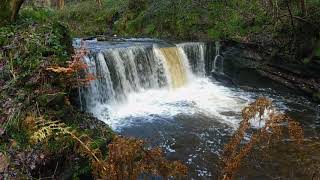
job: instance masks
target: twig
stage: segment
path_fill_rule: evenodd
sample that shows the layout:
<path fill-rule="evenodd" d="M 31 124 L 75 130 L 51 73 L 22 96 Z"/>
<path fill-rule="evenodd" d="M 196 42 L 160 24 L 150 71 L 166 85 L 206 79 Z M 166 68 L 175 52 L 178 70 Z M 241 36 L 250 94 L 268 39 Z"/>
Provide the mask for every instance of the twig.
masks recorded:
<path fill-rule="evenodd" d="M 14 81 L 16 79 L 15 70 L 14 72 L 13 58 L 11 53 L 9 53 L 10 65 L 10 72 L 13 77 Z"/>
<path fill-rule="evenodd" d="M 289 16 L 295 19 L 302 21 L 311 25 L 317 28 L 318 28 L 318 26 L 303 18 L 298 16 L 293 16 L 292 14 L 292 16 L 285 14 L 284 14 L 280 17 L 278 18 L 285 17 L 289 17 Z"/>
<path fill-rule="evenodd" d="M 53 176 L 52 174 L 52 179 L 54 179 L 58 166 L 58 163 L 60 162 L 57 162 L 54 172 Z"/>
<path fill-rule="evenodd" d="M 40 118 L 40 116 L 41 116 L 38 104 L 38 102 L 36 102 L 37 111 Z"/>

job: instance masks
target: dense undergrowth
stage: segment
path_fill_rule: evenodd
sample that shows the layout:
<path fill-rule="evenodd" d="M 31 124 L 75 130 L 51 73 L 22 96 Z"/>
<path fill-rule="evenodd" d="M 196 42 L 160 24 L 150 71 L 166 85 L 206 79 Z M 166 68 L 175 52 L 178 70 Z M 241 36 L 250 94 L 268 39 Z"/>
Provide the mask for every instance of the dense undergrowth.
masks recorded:
<path fill-rule="evenodd" d="M 66 66 L 73 52 L 68 29 L 63 25 L 55 21 L 49 22 L 42 21 L 36 18 L 22 18 L 16 24 L 12 24 L 0 28 L 0 44 L 1 48 L 0 53 L 0 102 L 1 106 L 0 111 L 0 117 L 1 133 L 0 137 L 1 151 L 1 157 L 6 157 L 7 163 L 2 164 L 2 175 L 6 178 L 25 178 L 51 176 L 55 173 L 57 174 L 63 170 L 69 164 L 55 164 L 58 162 L 71 163 L 75 165 L 66 168 L 73 172 L 81 172 L 90 171 L 90 166 L 82 162 L 86 160 L 84 158 L 80 159 L 73 155 L 74 146 L 72 141 L 55 140 L 52 138 L 47 138 L 47 146 L 29 143 L 32 135 L 30 117 L 42 117 L 46 119 L 59 120 L 76 130 L 81 134 L 86 134 L 92 137 L 96 143 L 100 146 L 109 142 L 112 137 L 112 132 L 107 126 L 97 123 L 95 119 L 90 116 L 80 112 L 71 106 L 68 97 L 70 91 L 70 87 L 61 81 L 59 76 L 47 71 L 45 67 L 56 66 Z M 81 174 L 70 174 L 76 177 Z M 61 159 L 67 159 L 62 162 Z"/>

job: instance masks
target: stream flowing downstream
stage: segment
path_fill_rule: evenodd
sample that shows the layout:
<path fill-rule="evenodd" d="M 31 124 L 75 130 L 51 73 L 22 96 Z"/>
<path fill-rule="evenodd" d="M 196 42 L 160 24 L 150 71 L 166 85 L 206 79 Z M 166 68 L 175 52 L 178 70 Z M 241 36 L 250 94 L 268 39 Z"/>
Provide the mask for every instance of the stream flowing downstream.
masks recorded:
<path fill-rule="evenodd" d="M 272 99 L 279 111 L 289 112 L 294 116 L 300 118 L 308 134 L 317 134 L 319 126 L 315 123 L 316 113 L 312 103 L 303 98 L 287 93 L 279 93 L 272 88 L 257 88 L 253 91 L 243 90 L 235 86 L 221 82 L 212 77 L 211 73 L 217 72 L 223 74 L 225 63 L 220 51 L 219 46 L 213 47 L 201 42 L 190 42 L 175 44 L 170 44 L 159 40 L 147 39 L 126 39 L 128 40 L 110 42 L 86 41 L 84 46 L 91 52 L 84 59 L 85 63 L 89 66 L 88 71 L 98 78 L 88 86 L 80 90 L 80 100 L 82 108 L 109 125 L 120 134 L 144 139 L 151 146 L 159 146 L 163 148 L 168 158 L 172 160 L 180 160 L 189 167 L 188 179 L 212 179 L 218 176 L 219 165 L 218 161 L 224 145 L 238 126 L 240 121 L 240 113 L 242 108 L 259 96 L 266 96 Z M 75 39 L 74 46 L 79 47 L 80 41 Z M 217 53 L 208 56 L 208 52 Z"/>

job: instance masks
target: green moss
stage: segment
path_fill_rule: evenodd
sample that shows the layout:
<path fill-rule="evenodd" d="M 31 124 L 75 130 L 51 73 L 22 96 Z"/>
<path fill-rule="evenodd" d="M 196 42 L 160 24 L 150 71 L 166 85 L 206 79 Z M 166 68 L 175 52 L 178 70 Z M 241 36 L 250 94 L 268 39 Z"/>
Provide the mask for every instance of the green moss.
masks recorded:
<path fill-rule="evenodd" d="M 52 106 L 56 106 L 63 107 L 65 103 L 65 93 L 61 92 L 59 92 L 55 94 L 45 94 L 41 95 L 38 97 L 37 98 L 37 102 L 38 102 L 40 106 L 44 107 L 48 105 Z"/>
<path fill-rule="evenodd" d="M 154 24 L 151 24 L 147 25 L 144 31 L 148 34 L 154 34 L 156 29 L 156 26 Z"/>
<path fill-rule="evenodd" d="M 0 154 L 1 152 L 4 153 L 8 152 L 8 147 L 6 143 L 0 143 Z M 1 142 L 1 141 L 0 140 L 0 142 Z"/>
<path fill-rule="evenodd" d="M 7 130 L 7 132 L 11 132 L 9 134 L 11 139 L 15 141 L 16 145 L 16 147 L 14 148 L 21 149 L 25 149 L 29 147 L 30 146 L 29 142 L 29 138 L 28 134 L 25 130 L 21 128 L 17 128 L 16 126 L 9 126 Z"/>
<path fill-rule="evenodd" d="M 318 102 L 320 102 L 320 92 L 315 93 L 313 95 L 313 99 Z"/>
<path fill-rule="evenodd" d="M 320 41 L 319 39 L 315 50 L 315 56 L 319 57 L 320 59 Z"/>
<path fill-rule="evenodd" d="M 317 48 L 316 51 L 315 55 L 318 57 L 320 57 L 320 48 Z"/>
<path fill-rule="evenodd" d="M 84 179 L 84 177 L 87 177 L 88 179 L 88 175 L 90 175 L 92 170 L 90 166 L 90 162 L 89 164 L 88 160 L 84 159 L 84 160 L 82 159 L 80 163 L 75 164 L 73 167 L 73 170 L 74 174 L 73 172 L 72 178 L 73 180 L 77 180 Z"/>
<path fill-rule="evenodd" d="M 305 64 L 308 64 L 310 62 L 310 58 L 305 58 L 301 61 Z"/>

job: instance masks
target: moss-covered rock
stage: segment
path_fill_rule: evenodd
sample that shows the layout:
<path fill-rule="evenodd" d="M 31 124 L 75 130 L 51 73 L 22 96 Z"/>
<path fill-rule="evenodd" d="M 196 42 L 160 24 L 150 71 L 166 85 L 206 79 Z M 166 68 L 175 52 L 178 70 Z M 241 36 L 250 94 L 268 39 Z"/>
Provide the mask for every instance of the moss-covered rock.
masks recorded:
<path fill-rule="evenodd" d="M 59 107 L 63 107 L 65 103 L 65 93 L 61 92 L 57 92 L 59 93 L 51 94 L 44 94 L 37 97 L 37 101 L 41 107 L 51 106 L 52 107 L 56 106 Z"/>

